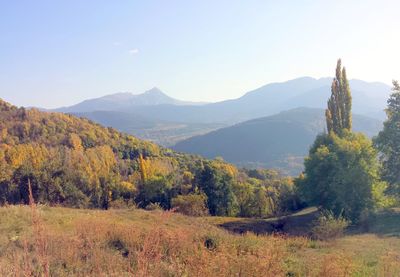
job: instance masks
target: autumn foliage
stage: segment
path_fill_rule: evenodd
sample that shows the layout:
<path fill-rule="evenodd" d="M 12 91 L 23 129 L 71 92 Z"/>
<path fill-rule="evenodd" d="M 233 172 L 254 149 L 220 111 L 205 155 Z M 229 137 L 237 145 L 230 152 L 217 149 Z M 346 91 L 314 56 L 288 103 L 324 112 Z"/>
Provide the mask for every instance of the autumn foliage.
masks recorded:
<path fill-rule="evenodd" d="M 31 109 L 18 108 L 0 100 L 0 204 L 29 204 L 28 181 L 30 179 L 33 196 L 38 203 L 86 208 L 101 208 L 138 206 L 144 208 L 150 205 L 157 205 L 165 209 L 170 209 L 179 202 L 182 210 L 184 205 L 197 203 L 196 195 L 204 195 L 206 200 L 205 209 L 213 215 L 238 215 L 251 216 L 256 213 L 240 212 L 240 203 L 235 188 L 238 185 L 247 183 L 251 191 L 262 191 L 258 198 L 262 201 L 268 196 L 269 184 L 265 180 L 250 178 L 246 173 L 220 159 L 209 161 L 196 156 L 181 154 L 138 139 L 132 136 L 120 133 L 111 128 L 105 128 L 86 119 L 59 113 L 49 113 Z M 276 212 L 271 207 L 269 210 L 257 215 L 262 216 Z M 204 207 L 200 205 L 198 213 L 202 214 Z M 282 190 L 287 186 L 282 181 Z"/>

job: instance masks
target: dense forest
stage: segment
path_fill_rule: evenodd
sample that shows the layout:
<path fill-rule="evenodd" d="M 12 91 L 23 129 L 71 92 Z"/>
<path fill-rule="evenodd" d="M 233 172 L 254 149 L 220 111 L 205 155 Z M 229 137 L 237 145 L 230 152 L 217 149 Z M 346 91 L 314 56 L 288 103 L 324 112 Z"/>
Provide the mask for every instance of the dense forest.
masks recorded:
<path fill-rule="evenodd" d="M 101 208 L 135 206 L 143 208 L 174 208 L 193 215 L 211 214 L 216 215 L 265 216 L 282 213 L 295 208 L 299 205 L 294 192 L 293 181 L 289 178 L 280 176 L 277 172 L 268 170 L 240 170 L 220 159 L 208 160 L 192 155 L 181 154 L 156 145 L 119 132 L 111 128 L 105 128 L 88 120 L 65 114 L 41 112 L 34 109 L 17 108 L 1 100 L 0 108 L 0 202 L 9 204 L 28 203 L 28 186 L 31 185 L 34 198 L 40 203 L 73 207 Z"/>

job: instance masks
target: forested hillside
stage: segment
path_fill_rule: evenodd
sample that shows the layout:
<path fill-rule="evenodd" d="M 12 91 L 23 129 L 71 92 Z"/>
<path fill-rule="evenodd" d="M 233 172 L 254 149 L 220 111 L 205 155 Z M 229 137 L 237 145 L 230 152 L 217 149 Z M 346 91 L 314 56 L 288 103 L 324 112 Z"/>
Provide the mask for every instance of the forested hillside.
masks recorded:
<path fill-rule="evenodd" d="M 175 150 L 190 153 L 195 153 L 208 158 L 214 158 L 220 156 L 228 161 L 242 166 L 255 167 L 276 168 L 287 174 L 295 176 L 300 173 L 303 167 L 303 161 L 309 148 L 317 135 L 326 129 L 325 122 L 324 111 L 320 109 L 304 108 L 297 108 L 271 116 L 248 121 L 229 127 L 217 130 L 204 135 L 193 137 L 178 143 L 173 147 Z M 378 134 L 382 127 L 382 123 L 378 120 L 358 115 L 354 115 L 354 127 L 356 131 L 362 132 L 371 137 Z"/>
<path fill-rule="evenodd" d="M 0 203 L 28 203 L 29 193 L 29 184 L 31 184 L 34 199 L 40 203 L 77 207 L 107 208 L 111 206 L 125 206 L 134 205 L 144 208 L 159 207 L 167 209 L 173 207 L 186 213 L 222 215 L 263 216 L 282 212 L 295 206 L 293 187 L 291 179 L 281 177 L 272 171 L 239 171 L 236 167 L 221 160 L 208 161 L 198 157 L 175 152 L 118 132 L 114 129 L 102 127 L 88 120 L 58 113 L 49 113 L 15 107 L 1 100 L 0 108 Z M 285 202 L 292 203 L 286 206 Z"/>

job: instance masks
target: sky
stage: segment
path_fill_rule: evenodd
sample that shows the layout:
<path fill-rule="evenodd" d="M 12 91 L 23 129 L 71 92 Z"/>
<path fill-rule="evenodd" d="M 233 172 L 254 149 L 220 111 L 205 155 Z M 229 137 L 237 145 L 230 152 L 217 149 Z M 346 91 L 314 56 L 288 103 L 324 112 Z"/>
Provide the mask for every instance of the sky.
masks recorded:
<path fill-rule="evenodd" d="M 33 106 L 49 108 L 71 105 L 86 99 L 119 92 L 141 93 L 156 86 L 169 95 L 182 100 L 199 101 L 217 101 L 239 97 L 246 92 L 271 82 L 279 82 L 303 76 L 324 77 L 333 75 L 337 59 L 341 57 L 350 78 L 390 83 L 392 79 L 400 79 L 400 0 L 339 0 L 335 1 L 287 0 L 278 1 L 260 0 L 121 0 L 117 1 L 101 0 L 0 0 L 0 98 L 19 106 Z"/>

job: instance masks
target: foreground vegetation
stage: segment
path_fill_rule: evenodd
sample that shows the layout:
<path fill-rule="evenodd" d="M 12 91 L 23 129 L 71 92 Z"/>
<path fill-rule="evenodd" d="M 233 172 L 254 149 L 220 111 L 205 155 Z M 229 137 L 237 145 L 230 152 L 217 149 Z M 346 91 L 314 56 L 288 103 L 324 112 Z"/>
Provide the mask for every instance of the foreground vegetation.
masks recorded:
<path fill-rule="evenodd" d="M 274 235 L 269 233 L 273 220 L 265 221 L 261 224 L 259 220 L 222 217 L 193 218 L 170 212 L 160 211 L 146 211 L 137 209 L 107 210 L 109 211 L 60 208 L 52 208 L 45 206 L 7 206 L 0 209 L 0 276 L 169 276 L 400 276 L 400 211 L 385 212 L 370 222 L 368 234 L 360 231 L 365 227 L 354 228 L 344 237 L 334 241 L 326 242 L 314 240 L 293 234 Z M 259 226 L 259 236 L 252 233 L 236 234 L 223 230 L 221 226 L 229 229 L 229 224 L 246 227 L 251 230 L 253 226 Z M 291 224 L 298 224 L 298 231 L 307 229 L 309 210 L 293 216 Z"/>

